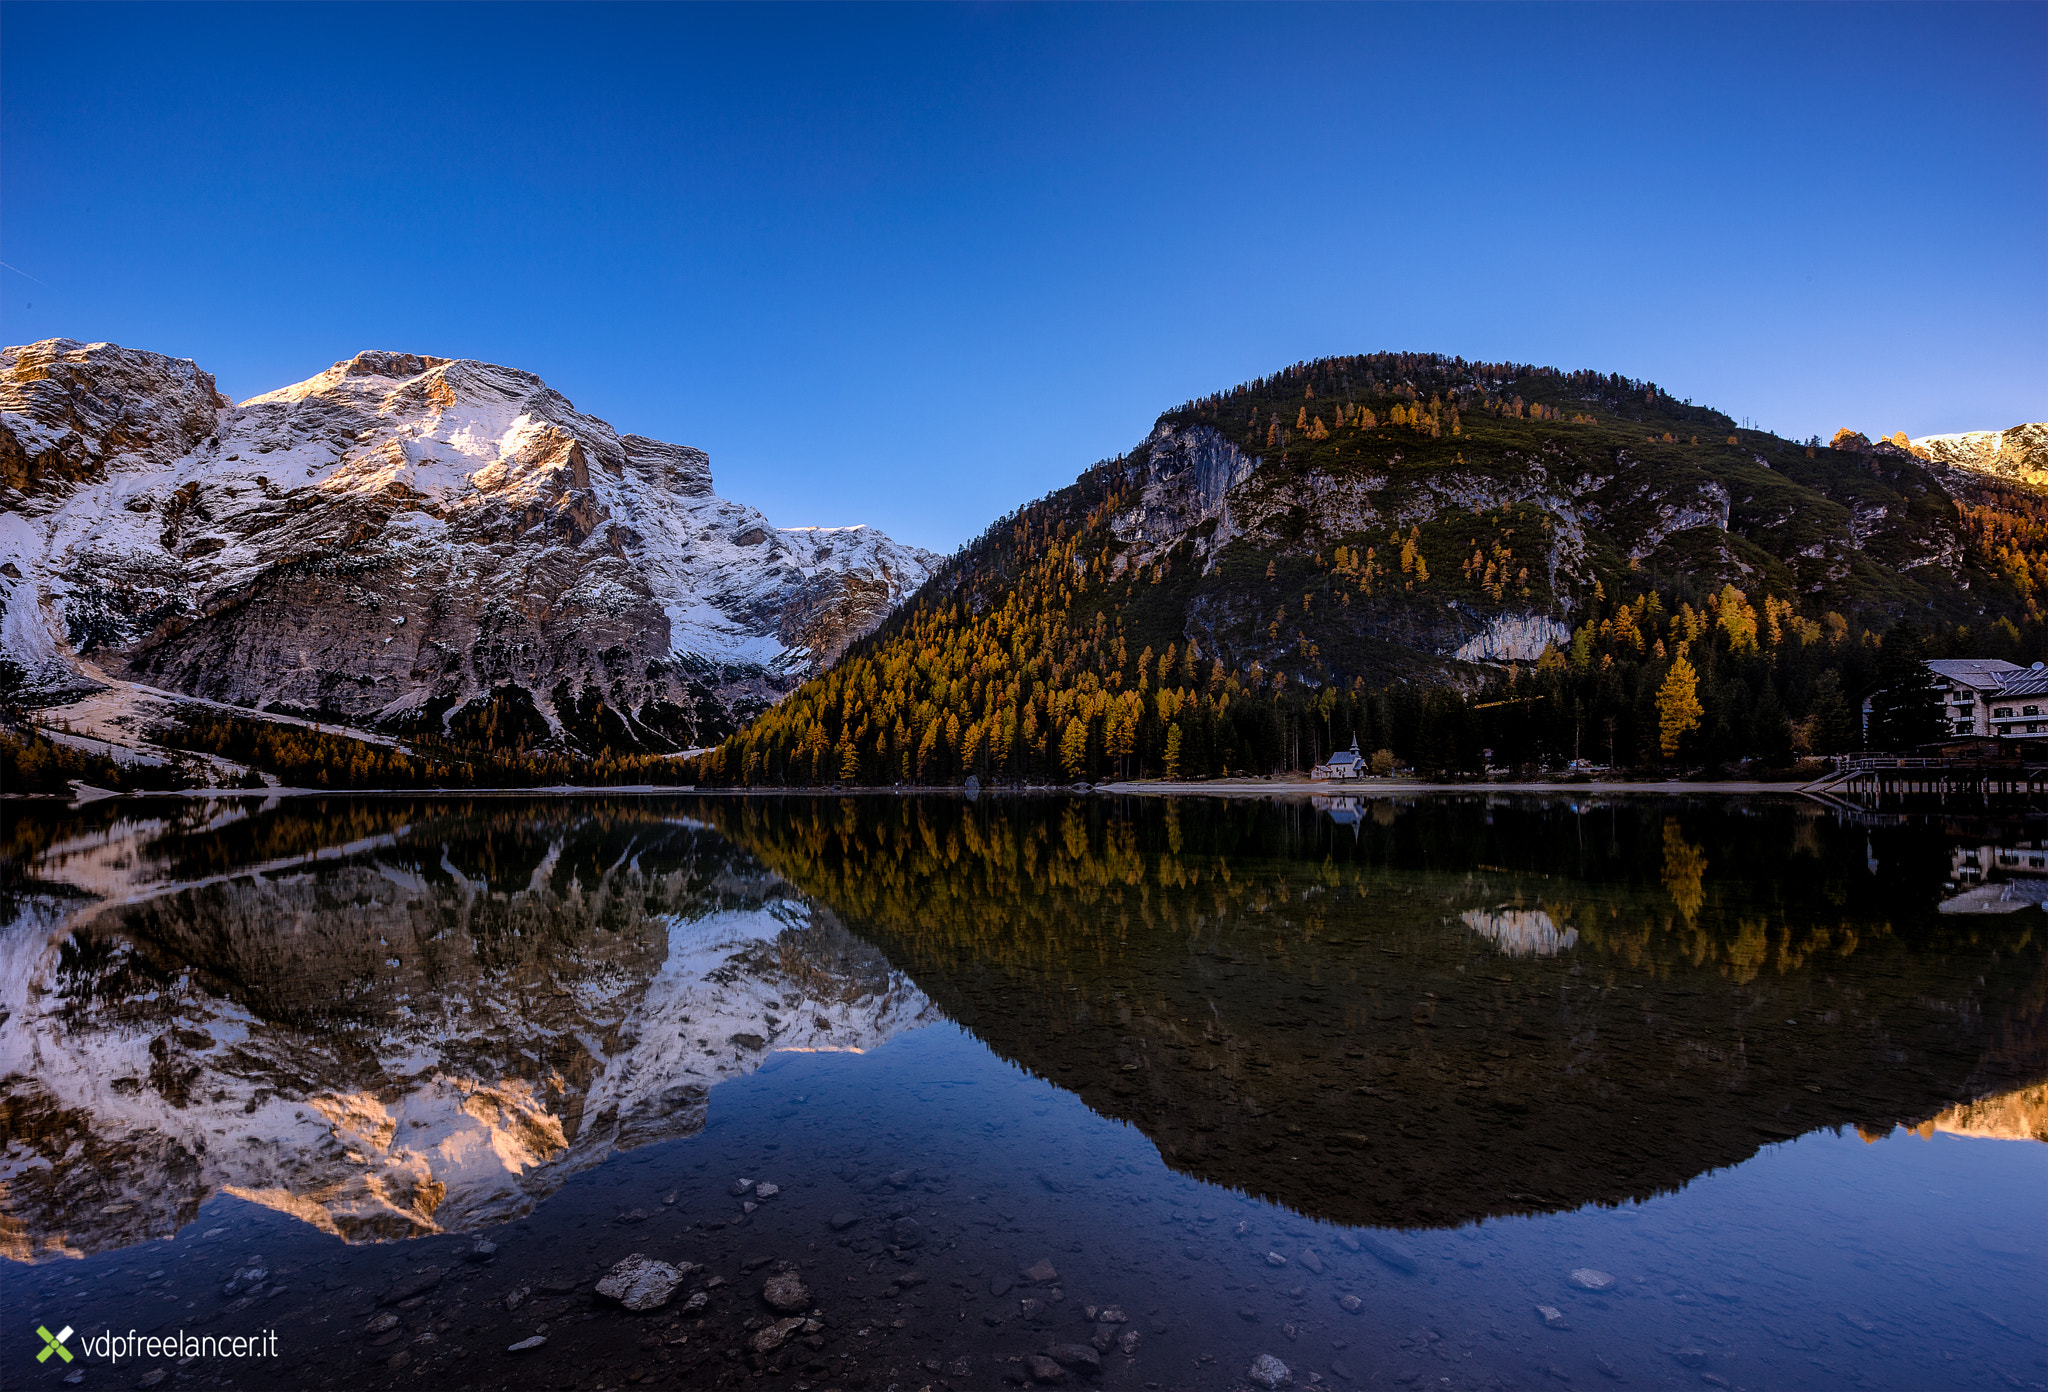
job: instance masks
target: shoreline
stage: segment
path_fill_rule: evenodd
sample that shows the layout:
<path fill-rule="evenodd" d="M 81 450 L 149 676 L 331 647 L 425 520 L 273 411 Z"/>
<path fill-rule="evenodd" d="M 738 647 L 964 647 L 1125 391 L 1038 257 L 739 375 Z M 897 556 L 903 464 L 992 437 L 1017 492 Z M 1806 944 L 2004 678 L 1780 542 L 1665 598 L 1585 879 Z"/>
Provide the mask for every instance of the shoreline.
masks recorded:
<path fill-rule="evenodd" d="M 1457 793 L 1506 794 L 1803 795 L 1807 785 L 1739 780 L 1710 781 L 1580 782 L 1433 782 L 1417 780 L 1277 781 L 1234 779 L 1199 782 L 1128 780 L 1079 787 L 1065 784 L 982 787 L 971 796 L 1072 795 L 1254 797 L 1371 797 Z M 694 785 L 547 785 L 527 787 L 464 787 L 339 789 L 274 786 L 257 789 L 224 787 L 122 791 L 80 784 L 72 794 L 0 793 L 0 802 L 63 802 L 75 806 L 112 799 L 174 799 L 348 797 L 501 797 L 692 796 L 970 796 L 960 785 L 877 786 L 705 787 Z"/>
<path fill-rule="evenodd" d="M 1363 797 L 1407 793 L 1479 792 L 1526 793 L 1644 793 L 1667 794 L 1709 792 L 1732 794 L 1778 793 L 1799 794 L 1809 785 L 1795 782 L 1771 783 L 1749 780 L 1723 780 L 1707 782 L 1668 780 L 1637 782 L 1598 781 L 1560 782 L 1521 780 L 1506 782 L 1435 782 L 1389 779 L 1287 782 L 1252 780 L 1213 780 L 1200 783 L 1167 782 L 1163 780 L 1128 781 L 1095 785 L 1095 791 L 1139 795 L 1159 794 L 1237 796 L 1266 795 L 1349 796 Z"/>

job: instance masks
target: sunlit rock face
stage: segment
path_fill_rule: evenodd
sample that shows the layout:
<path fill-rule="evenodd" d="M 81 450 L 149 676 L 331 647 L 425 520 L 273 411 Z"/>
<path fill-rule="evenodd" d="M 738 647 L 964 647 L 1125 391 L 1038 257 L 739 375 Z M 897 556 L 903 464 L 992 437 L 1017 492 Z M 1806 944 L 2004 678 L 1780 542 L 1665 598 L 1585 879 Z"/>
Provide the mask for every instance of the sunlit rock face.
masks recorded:
<path fill-rule="evenodd" d="M 1995 1139 L 2026 1140 L 2048 1143 L 2048 1085 L 2019 1089 L 1952 1108 L 1935 1117 L 1930 1124 L 1933 1130 L 1952 1134 Z"/>
<path fill-rule="evenodd" d="M 43 850 L 38 876 L 113 891 L 111 864 L 129 864 L 139 901 L 100 909 L 45 892 L 16 897 L 0 943 L 0 1099 L 8 1145 L 0 1164 L 0 1250 L 18 1260 L 112 1248 L 175 1231 L 216 1191 L 263 1203 L 354 1241 L 464 1230 L 518 1216 L 576 1172 L 619 1151 L 701 1128 L 709 1089 L 783 1049 L 864 1049 L 931 1018 L 925 998 L 880 958 L 701 827 L 614 811 L 450 821 L 448 807 L 420 806 L 354 829 L 371 833 L 320 851 L 261 857 L 264 844 L 324 839 L 312 816 L 291 824 L 217 808 L 187 824 L 120 825 Z M 256 874 L 191 875 L 209 842 L 267 866 Z"/>
<path fill-rule="evenodd" d="M 1914 453 L 1937 464 L 2006 481 L 2035 485 L 2048 484 L 2048 423 L 2028 423 L 2000 431 L 1976 431 L 1924 437 L 1911 441 Z"/>
<path fill-rule="evenodd" d="M 193 363 L 111 345 L 53 340 L 0 353 L 0 646 L 44 693 L 90 687 L 94 675 L 81 665 L 189 694 L 405 729 L 447 721 L 493 692 L 517 687 L 538 732 L 657 748 L 710 739 L 830 661 L 923 582 L 936 558 L 866 527 L 776 529 L 757 511 L 716 497 L 703 451 L 614 431 L 526 372 L 482 362 L 367 351 L 308 380 L 232 406 Z M 616 715 L 618 728 L 584 732 L 564 707 L 590 691 Z"/>

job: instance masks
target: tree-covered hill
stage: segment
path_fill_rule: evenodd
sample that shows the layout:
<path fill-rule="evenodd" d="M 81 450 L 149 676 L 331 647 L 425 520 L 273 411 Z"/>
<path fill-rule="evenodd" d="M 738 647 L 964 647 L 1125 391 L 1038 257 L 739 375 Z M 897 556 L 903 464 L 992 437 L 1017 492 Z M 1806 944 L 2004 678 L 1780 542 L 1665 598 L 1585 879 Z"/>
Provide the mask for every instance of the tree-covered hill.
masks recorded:
<path fill-rule="evenodd" d="M 1707 763 L 1857 742 L 1842 713 L 1875 679 L 1884 631 L 1909 618 L 1936 650 L 2019 658 L 2041 650 L 2045 500 L 2024 485 L 1969 474 L 1844 430 L 1827 446 L 1739 428 L 1728 416 L 1622 376 L 1405 353 L 1309 362 L 1168 411 L 1134 452 L 1090 467 L 1073 484 L 1002 519 L 949 561 L 916 598 L 834 667 L 697 763 L 705 781 L 762 784 L 945 782 L 966 777 L 1039 780 L 1304 768 L 1353 739 L 1435 768 L 1573 757 Z"/>

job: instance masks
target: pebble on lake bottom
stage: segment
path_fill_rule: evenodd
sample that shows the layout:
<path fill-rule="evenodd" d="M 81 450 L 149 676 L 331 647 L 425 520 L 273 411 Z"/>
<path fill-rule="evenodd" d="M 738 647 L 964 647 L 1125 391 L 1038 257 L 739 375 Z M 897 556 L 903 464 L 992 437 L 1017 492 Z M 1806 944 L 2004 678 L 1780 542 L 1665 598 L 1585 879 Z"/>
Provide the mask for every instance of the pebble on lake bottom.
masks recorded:
<path fill-rule="evenodd" d="M 1246 1377 L 1259 1387 L 1271 1390 L 1291 1385 L 1294 1377 L 1287 1365 L 1272 1354 L 1262 1353 L 1253 1359 L 1247 1371 Z"/>
<path fill-rule="evenodd" d="M 1069 1381 L 1070 1374 L 1051 1357 L 1043 1354 L 1032 1354 L 1023 1360 L 1025 1370 L 1034 1382 L 1054 1384 Z"/>
<path fill-rule="evenodd" d="M 768 1353 L 780 1348 L 791 1336 L 804 1326 L 805 1320 L 800 1316 L 793 1316 L 775 1322 L 754 1332 L 748 1342 L 749 1349 L 756 1353 Z"/>
<path fill-rule="evenodd" d="M 784 1314 L 792 1314 L 808 1309 L 812 1300 L 812 1294 L 795 1271 L 787 1271 L 773 1276 L 764 1285 L 762 1294 L 765 1302 L 773 1309 Z"/>
<path fill-rule="evenodd" d="M 1099 1374 L 1102 1367 L 1100 1353 L 1090 1345 L 1068 1343 L 1055 1345 L 1046 1350 L 1048 1355 L 1065 1368 L 1078 1369 L 1090 1374 Z"/>

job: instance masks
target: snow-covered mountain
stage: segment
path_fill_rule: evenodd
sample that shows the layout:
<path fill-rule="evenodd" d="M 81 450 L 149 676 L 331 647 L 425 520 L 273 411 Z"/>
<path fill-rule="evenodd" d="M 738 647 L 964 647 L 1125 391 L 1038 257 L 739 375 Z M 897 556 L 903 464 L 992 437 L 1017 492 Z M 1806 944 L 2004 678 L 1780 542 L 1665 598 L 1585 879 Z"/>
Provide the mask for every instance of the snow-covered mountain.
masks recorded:
<path fill-rule="evenodd" d="M 1923 437 L 1910 441 L 1913 451 L 1932 462 L 2009 481 L 2037 485 L 2048 484 L 2048 423 L 2026 423 L 2000 431 L 1975 431 Z"/>
<path fill-rule="evenodd" d="M 625 1149 L 701 1129 L 710 1087 L 755 1070 L 775 1050 L 865 1050 L 938 1017 L 922 993 L 882 957 L 705 828 L 657 816 L 586 807 L 437 823 L 391 807 L 364 812 L 355 842 L 304 817 L 282 823 L 243 804 L 193 802 L 50 845 L 34 859 L 34 878 L 105 896 L 98 902 L 31 896 L 0 899 L 0 1109 L 9 1122 L 0 1161 L 0 1255 L 24 1261 L 119 1248 L 176 1231 L 216 1192 L 259 1202 L 353 1241 L 475 1229 L 521 1215 L 575 1173 Z M 177 863 L 178 848 L 246 847 L 274 841 L 323 847 L 211 875 Z"/>
<path fill-rule="evenodd" d="M 367 351 L 306 381 L 232 405 L 194 363 L 112 345 L 50 340 L 0 353 L 0 654 L 25 667 L 30 687 L 48 692 L 89 688 L 102 673 L 213 699 L 398 729 L 436 724 L 494 692 L 537 708 L 530 721 L 561 733 L 565 702 L 602 703 L 626 722 L 625 738 L 658 748 L 706 741 L 828 663 L 925 580 L 937 557 L 865 527 L 777 529 L 757 510 L 716 497 L 704 452 L 612 430 L 524 371 L 464 360 Z"/>

